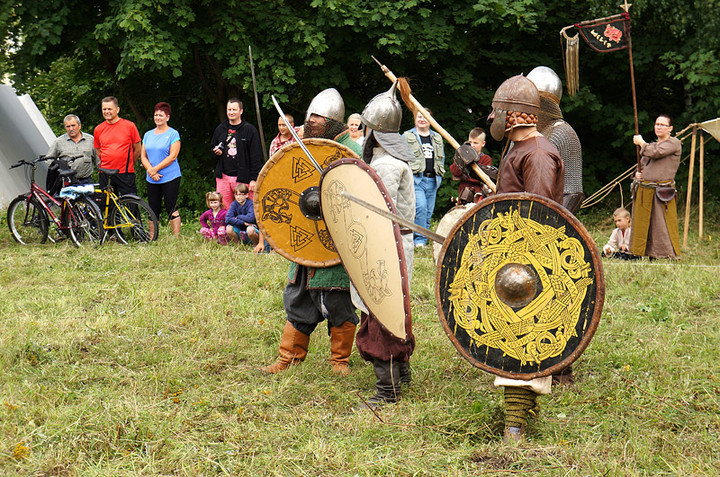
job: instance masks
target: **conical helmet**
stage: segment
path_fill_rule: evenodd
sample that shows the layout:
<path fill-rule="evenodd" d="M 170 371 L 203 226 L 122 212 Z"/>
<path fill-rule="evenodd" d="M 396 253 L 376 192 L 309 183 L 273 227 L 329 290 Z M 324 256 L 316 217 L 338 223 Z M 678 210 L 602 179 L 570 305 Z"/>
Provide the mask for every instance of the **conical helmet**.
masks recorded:
<path fill-rule="evenodd" d="M 322 91 L 315 96 L 308 107 L 305 120 L 307 121 L 311 114 L 316 114 L 339 122 L 340 123 L 344 123 L 345 110 L 344 102 L 339 92 L 334 88 L 329 88 Z"/>
<path fill-rule="evenodd" d="M 377 95 L 366 105 L 361 116 L 363 124 L 376 131 L 386 133 L 399 131 L 402 118 L 402 108 L 396 97 L 397 80 L 388 91 Z"/>
<path fill-rule="evenodd" d="M 558 75 L 550 68 L 546 66 L 538 66 L 529 73 L 527 77 L 529 79 L 534 83 L 541 95 L 544 93 L 551 96 L 554 101 L 559 104 L 563 93 L 562 83 Z"/>
<path fill-rule="evenodd" d="M 494 96 L 492 103 L 493 108 L 497 110 L 520 112 L 532 114 L 538 114 L 540 111 L 540 100 L 538 90 L 534 83 L 526 77 L 522 75 L 517 75 L 504 81 L 497 90 Z"/>

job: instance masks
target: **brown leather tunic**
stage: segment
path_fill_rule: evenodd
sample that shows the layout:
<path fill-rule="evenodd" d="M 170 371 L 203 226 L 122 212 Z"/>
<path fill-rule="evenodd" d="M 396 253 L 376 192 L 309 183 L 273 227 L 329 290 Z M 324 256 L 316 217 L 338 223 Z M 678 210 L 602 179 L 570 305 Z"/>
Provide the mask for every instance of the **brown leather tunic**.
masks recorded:
<path fill-rule="evenodd" d="M 527 192 L 537 194 L 551 199 L 562 205 L 563 201 L 564 181 L 564 164 L 556 148 L 543 136 L 536 136 L 520 142 L 515 142 L 512 148 L 502 160 L 500 167 L 496 193 Z"/>

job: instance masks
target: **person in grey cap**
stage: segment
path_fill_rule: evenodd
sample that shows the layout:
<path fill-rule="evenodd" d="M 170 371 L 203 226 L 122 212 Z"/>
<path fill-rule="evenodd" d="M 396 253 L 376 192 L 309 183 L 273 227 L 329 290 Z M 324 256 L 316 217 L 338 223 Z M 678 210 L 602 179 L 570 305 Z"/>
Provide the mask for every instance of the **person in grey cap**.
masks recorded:
<path fill-rule="evenodd" d="M 364 143 L 362 157 L 377 173 L 386 188 L 399 216 L 412 223 L 415 216 L 415 201 L 414 178 L 410 163 L 414 162 L 415 157 L 406 140 L 399 132 L 402 115 L 402 109 L 395 96 L 396 82 L 389 91 L 376 96 L 366 106 L 361 116 L 368 130 Z M 414 350 L 415 341 L 409 321 L 406 322 L 407 339 L 401 340 L 390 334 L 364 306 L 353 293 L 354 304 L 361 310 L 361 322 L 356 338 L 356 346 L 363 359 L 372 362 L 376 376 L 376 394 L 367 401 L 368 406 L 376 407 L 385 403 L 393 403 L 399 400 L 401 391 L 400 383 L 409 385 L 411 378 L 409 360 Z M 401 229 L 402 243 L 407 266 L 408 282 L 411 276 L 414 252 L 413 231 Z"/>

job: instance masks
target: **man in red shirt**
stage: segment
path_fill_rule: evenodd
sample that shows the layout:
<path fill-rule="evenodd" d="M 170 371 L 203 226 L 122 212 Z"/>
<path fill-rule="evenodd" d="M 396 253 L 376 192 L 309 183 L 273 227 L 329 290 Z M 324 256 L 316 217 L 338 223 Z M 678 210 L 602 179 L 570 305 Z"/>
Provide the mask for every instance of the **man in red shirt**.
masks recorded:
<path fill-rule="evenodd" d="M 119 195 L 130 194 L 137 194 L 137 187 L 135 181 L 134 163 L 139 159 L 141 151 L 141 139 L 138 131 L 134 123 L 118 116 L 120 110 L 117 98 L 110 96 L 103 99 L 101 104 L 102 112 L 105 121 L 96 127 L 94 131 L 94 147 L 100 162 L 100 168 L 109 169 L 117 169 L 120 173 L 110 176 L 100 171 L 99 180 L 101 188 L 110 183 Z"/>

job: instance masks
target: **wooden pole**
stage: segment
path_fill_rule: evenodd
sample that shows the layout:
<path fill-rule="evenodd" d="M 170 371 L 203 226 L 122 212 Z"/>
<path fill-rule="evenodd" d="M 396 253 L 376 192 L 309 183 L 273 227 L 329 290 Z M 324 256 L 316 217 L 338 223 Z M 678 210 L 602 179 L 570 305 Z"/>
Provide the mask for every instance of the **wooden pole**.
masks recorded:
<path fill-rule="evenodd" d="M 254 95 L 254 99 L 256 111 L 256 115 L 258 124 L 258 128 L 261 144 L 263 154 L 264 162 L 267 162 L 268 158 L 268 151 L 266 147 L 263 128 L 260 114 L 260 110 L 258 94 L 257 90 L 253 59 L 252 54 L 251 45 L 249 45 L 249 59 L 252 79 Z"/>
<path fill-rule="evenodd" d="M 699 150 L 700 148 L 699 157 L 699 239 L 702 241 L 703 237 L 704 193 L 704 133 L 701 128 L 700 133 Z"/>
<path fill-rule="evenodd" d="M 454 149 L 458 149 L 460 145 L 429 113 L 411 93 L 410 97 L 410 101 L 412 104 L 428 121 Z M 485 172 L 481 169 L 477 163 L 473 163 L 471 166 L 473 170 L 484 183 L 494 192 L 496 192 L 496 185 Z M 393 83 L 397 82 L 397 78 L 392 71 L 373 56 L 371 56 L 373 59 L 381 68 L 386 77 Z"/>
<path fill-rule="evenodd" d="M 634 117 L 635 133 L 637 136 L 639 133 L 638 110 L 637 106 L 636 89 L 634 73 L 634 66 L 632 53 L 631 28 L 628 22 L 628 30 L 627 34 L 629 58 L 632 96 Z M 637 171 L 641 173 L 640 150 L 640 146 L 636 146 Z"/>
<path fill-rule="evenodd" d="M 691 147 L 690 160 L 686 201 L 685 210 L 685 215 L 683 237 L 683 249 L 687 248 L 689 220 L 690 209 L 692 190 L 692 185 L 694 166 L 696 145 L 697 129 L 697 123 L 693 127 L 693 132 L 691 140 Z"/>
<path fill-rule="evenodd" d="M 570 26 L 566 27 L 567 28 L 574 26 L 582 26 L 592 24 L 603 21 L 612 21 L 618 19 L 623 18 L 623 14 L 621 13 L 610 16 L 591 20 L 589 20 L 580 22 Z M 628 12 L 629 8 L 632 4 L 628 4 L 625 11 Z"/>

